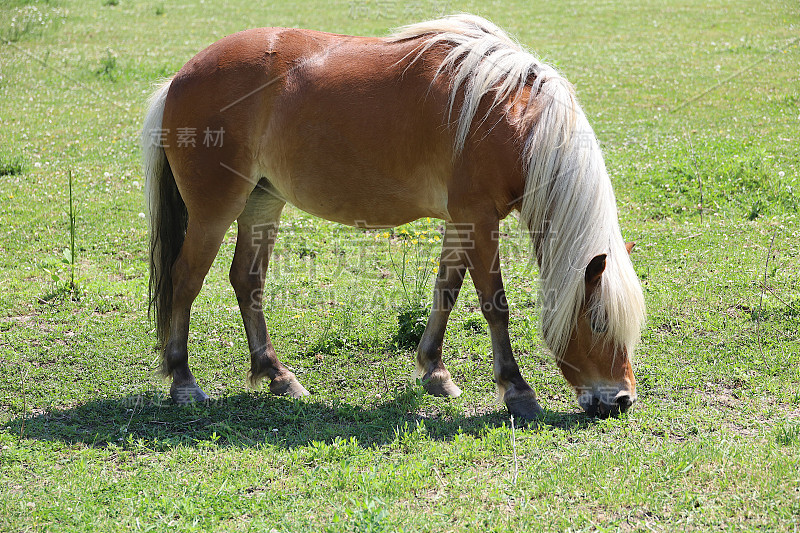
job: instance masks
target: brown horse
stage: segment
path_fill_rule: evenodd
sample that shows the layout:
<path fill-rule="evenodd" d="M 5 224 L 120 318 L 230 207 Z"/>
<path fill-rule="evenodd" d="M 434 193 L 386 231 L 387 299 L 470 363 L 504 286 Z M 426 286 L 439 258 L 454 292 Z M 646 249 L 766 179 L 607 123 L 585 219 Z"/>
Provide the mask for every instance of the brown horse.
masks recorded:
<path fill-rule="evenodd" d="M 467 270 L 471 273 L 491 335 L 494 377 L 500 396 L 512 414 L 529 418 L 541 412 L 534 392 L 523 378 L 512 353 L 508 331 L 509 313 L 499 266 L 498 222 L 517 209 L 540 269 L 540 293 L 543 337 L 587 414 L 604 416 L 626 410 L 637 398 L 630 360 L 645 316 L 642 293 L 619 229 L 614 195 L 596 138 L 575 98 L 571 84 L 488 21 L 474 16 L 459 15 L 408 26 L 385 38 L 358 37 L 287 28 L 252 29 L 226 37 L 199 53 L 153 94 L 142 132 L 151 234 L 150 301 L 163 351 L 162 371 L 172 378 L 171 395 L 177 403 L 208 400 L 189 369 L 187 347 L 190 309 L 228 228 L 238 220 L 238 236 L 230 277 L 241 311 L 251 354 L 250 383 L 255 386 L 268 376 L 272 393 L 298 398 L 309 393 L 277 358 L 266 328 L 261 295 L 281 211 L 287 202 L 311 214 L 344 224 L 390 227 L 428 216 L 447 222 L 432 310 L 415 358 L 426 392 L 444 397 L 461 394 L 441 360 L 445 327 Z"/>

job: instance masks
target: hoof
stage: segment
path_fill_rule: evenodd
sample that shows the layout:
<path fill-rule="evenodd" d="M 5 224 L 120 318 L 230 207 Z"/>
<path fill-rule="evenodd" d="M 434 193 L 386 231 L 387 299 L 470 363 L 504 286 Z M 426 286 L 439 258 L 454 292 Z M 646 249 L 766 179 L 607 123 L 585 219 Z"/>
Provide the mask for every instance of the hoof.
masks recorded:
<path fill-rule="evenodd" d="M 284 376 L 279 376 L 272 380 L 269 386 L 270 391 L 275 395 L 286 396 L 297 399 L 305 396 L 309 396 L 310 394 L 299 382 L 293 374 L 289 374 Z"/>
<path fill-rule="evenodd" d="M 460 396 L 462 393 L 461 389 L 454 383 L 448 372 L 446 375 L 435 375 L 426 375 L 421 379 L 423 387 L 428 394 L 439 397 L 452 397 L 454 398 Z"/>
<path fill-rule="evenodd" d="M 193 402 L 205 402 L 211 399 L 196 383 L 193 383 L 188 385 L 183 385 L 177 386 L 173 384 L 170 389 L 170 394 L 173 402 L 179 405 L 186 405 Z"/>
<path fill-rule="evenodd" d="M 504 400 L 510 414 L 518 418 L 529 420 L 533 420 L 542 415 L 543 411 L 539 405 L 533 391 L 528 391 L 524 393 L 517 393 L 513 395 L 506 393 Z"/>

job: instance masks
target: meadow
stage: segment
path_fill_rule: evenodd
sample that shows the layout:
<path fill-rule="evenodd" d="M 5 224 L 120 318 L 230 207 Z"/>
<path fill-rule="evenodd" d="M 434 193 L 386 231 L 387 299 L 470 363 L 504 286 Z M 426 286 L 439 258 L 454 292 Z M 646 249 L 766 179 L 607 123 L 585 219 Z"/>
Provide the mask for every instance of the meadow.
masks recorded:
<path fill-rule="evenodd" d="M 795 2 L 656 0 L 613 2 L 568 1 L 344 0 L 297 2 L 98 0 L 4 0 L 0 10 L 0 531 L 672 531 L 798 531 L 800 527 L 800 143 L 800 13 Z M 147 97 L 158 79 L 171 75 L 198 51 L 226 34 L 258 26 L 304 27 L 349 34 L 384 36 L 394 27 L 458 11 L 487 16 L 570 79 L 603 147 L 616 192 L 624 237 L 637 243 L 632 258 L 644 288 L 649 317 L 634 363 L 640 400 L 628 414 L 605 420 L 586 418 L 539 337 L 536 272 L 514 215 L 504 221 L 501 254 L 511 312 L 511 339 L 523 373 L 546 411 L 539 421 L 515 425 L 495 398 L 488 331 L 469 279 L 452 316 L 444 344 L 445 363 L 465 393 L 457 399 L 430 398 L 412 378 L 414 307 L 429 305 L 442 221 L 424 220 L 393 230 L 365 230 L 328 223 L 287 207 L 267 281 L 267 324 L 280 357 L 313 395 L 298 402 L 245 388 L 248 348 L 228 273 L 236 231 L 232 227 L 193 310 L 189 347 L 191 367 L 213 402 L 185 407 L 172 405 L 156 372 L 159 357 L 147 308 L 147 234 L 138 138 Z"/>

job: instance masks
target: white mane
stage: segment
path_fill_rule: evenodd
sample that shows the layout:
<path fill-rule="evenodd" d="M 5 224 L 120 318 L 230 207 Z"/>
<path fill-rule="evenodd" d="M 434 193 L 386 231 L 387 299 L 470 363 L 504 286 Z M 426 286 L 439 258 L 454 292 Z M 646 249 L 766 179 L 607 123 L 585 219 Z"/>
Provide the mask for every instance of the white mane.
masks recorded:
<path fill-rule="evenodd" d="M 613 190 L 596 137 L 576 99 L 571 84 L 554 69 L 538 60 L 491 22 L 473 15 L 456 15 L 400 28 L 387 39 L 394 41 L 425 37 L 416 52 L 415 60 L 436 44 L 445 43 L 451 47 L 435 75 L 451 75 L 450 111 L 452 115 L 458 89 L 464 89 L 464 100 L 459 111 L 454 144 L 456 154 L 463 149 L 482 98 L 493 93 L 492 109 L 505 105 L 509 98 L 517 98 L 526 85 L 530 86 L 525 119 L 528 125 L 524 140 L 523 164 L 527 174 L 520 218 L 529 231 L 540 270 L 540 296 L 543 337 L 555 356 L 562 358 L 585 297 L 585 269 L 591 259 L 600 254 L 608 254 L 598 296 L 589 303 L 589 312 L 604 322 L 608 339 L 631 356 L 645 318 L 643 295 L 620 232 Z"/>

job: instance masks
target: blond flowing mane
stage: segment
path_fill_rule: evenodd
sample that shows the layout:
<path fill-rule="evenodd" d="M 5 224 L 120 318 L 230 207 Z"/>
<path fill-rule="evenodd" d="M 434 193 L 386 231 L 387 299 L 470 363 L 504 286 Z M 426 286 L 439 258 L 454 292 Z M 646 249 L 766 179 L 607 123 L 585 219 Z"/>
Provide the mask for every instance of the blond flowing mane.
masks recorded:
<path fill-rule="evenodd" d="M 620 349 L 625 349 L 630 357 L 639 338 L 645 315 L 643 294 L 620 233 L 614 193 L 596 137 L 575 97 L 572 85 L 552 67 L 543 63 L 491 22 L 473 15 L 456 15 L 400 28 L 387 38 L 392 41 L 422 38 L 412 60 L 416 61 L 435 45 L 442 44 L 450 47 L 435 76 L 451 76 L 450 111 L 452 117 L 459 89 L 464 95 L 455 124 L 454 150 L 459 154 L 473 129 L 478 108 L 485 96 L 493 99 L 489 109 L 498 109 L 524 94 L 528 95 L 524 120 L 522 162 L 526 172 L 525 194 L 521 201 L 520 221 L 530 234 L 533 253 L 538 261 L 540 273 L 540 297 L 543 337 L 557 359 L 563 356 L 585 298 L 585 271 L 590 259 L 601 254 L 608 254 L 599 292 L 587 306 L 592 317 L 603 322 L 604 335 Z"/>

